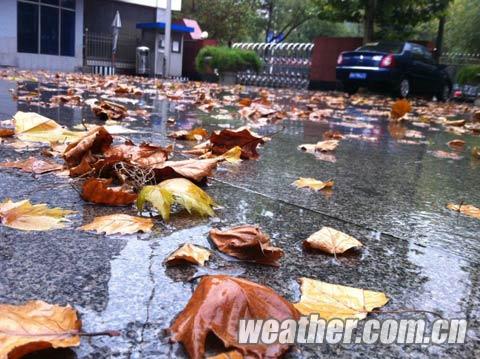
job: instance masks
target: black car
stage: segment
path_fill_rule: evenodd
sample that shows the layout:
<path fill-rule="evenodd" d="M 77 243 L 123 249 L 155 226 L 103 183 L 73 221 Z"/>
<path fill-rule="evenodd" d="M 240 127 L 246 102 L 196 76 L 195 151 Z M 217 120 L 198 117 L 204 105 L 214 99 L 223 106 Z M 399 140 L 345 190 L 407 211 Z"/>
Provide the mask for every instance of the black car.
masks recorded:
<path fill-rule="evenodd" d="M 341 82 L 345 91 L 351 94 L 355 93 L 359 87 L 380 88 L 392 91 L 395 96 L 408 97 L 411 93 L 435 95 L 437 99 L 443 101 L 448 99 L 452 88 L 452 84 L 448 74 L 443 66 L 436 63 L 431 53 L 423 46 L 408 42 L 377 42 L 367 44 L 351 52 L 344 52 L 340 54 L 337 61 L 336 74 L 337 80 Z"/>

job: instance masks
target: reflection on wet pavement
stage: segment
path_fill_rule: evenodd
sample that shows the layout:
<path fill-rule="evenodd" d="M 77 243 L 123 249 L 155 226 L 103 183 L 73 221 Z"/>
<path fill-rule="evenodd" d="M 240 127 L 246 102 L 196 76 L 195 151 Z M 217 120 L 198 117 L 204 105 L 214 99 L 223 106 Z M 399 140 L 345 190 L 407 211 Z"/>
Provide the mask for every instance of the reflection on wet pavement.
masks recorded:
<path fill-rule="evenodd" d="M 439 159 L 431 155 L 430 151 L 441 149 L 455 136 L 449 133 L 418 128 L 427 144 L 400 144 L 391 137 L 386 119 L 363 118 L 368 125 L 361 128 L 345 127 L 342 118 L 327 122 L 283 121 L 284 129 L 262 148 L 260 160 L 221 167 L 205 190 L 223 206 L 212 219 L 191 218 L 183 212 L 174 216 L 167 226 L 156 220 L 156 230 L 149 235 L 103 236 L 73 230 L 97 216 L 116 213 L 136 214 L 135 209 L 102 207 L 84 203 L 66 180 L 52 174 L 36 177 L 16 171 L 0 171 L 3 196 L 16 200 L 29 199 L 79 211 L 68 229 L 34 234 L 0 226 L 0 302 L 19 303 L 33 299 L 75 306 L 81 314 L 85 331 L 92 332 L 113 329 L 121 330 L 122 336 L 114 338 L 84 338 L 80 347 L 73 350 L 77 358 L 140 358 L 185 357 L 182 346 L 169 343 L 165 330 L 190 297 L 196 285 L 195 276 L 211 273 L 227 273 L 237 275 L 271 287 L 292 302 L 299 299 L 298 278 L 304 276 L 329 282 L 383 291 L 392 299 L 384 310 L 391 311 L 413 308 L 437 312 L 448 318 L 466 318 L 470 320 L 469 339 L 465 346 L 456 346 L 302 346 L 288 355 L 293 358 L 322 356 L 384 358 L 413 357 L 474 357 L 479 350 L 480 256 L 480 222 L 445 209 L 446 202 L 466 202 L 480 204 L 479 165 L 467 156 L 460 160 Z M 191 267 L 166 268 L 162 261 L 182 243 L 189 242 L 212 248 L 207 236 L 210 228 L 243 223 L 259 224 L 276 245 L 285 250 L 285 256 L 279 269 L 231 260 L 217 251 L 204 271 Z M 209 130 L 228 124 L 233 128 L 242 125 L 244 121 L 213 118 L 196 110 L 176 111 L 174 103 L 146 98 L 141 100 L 153 106 L 151 119 L 131 122 L 128 127 L 142 132 L 128 136 L 137 142 L 145 141 L 163 145 L 171 142 L 165 134 L 171 130 L 191 128 L 200 124 Z M 336 258 L 303 250 L 302 241 L 323 226 L 331 226 L 352 235 L 365 244 L 365 250 Z M 81 123 L 82 119 L 99 123 L 88 108 L 46 108 L 13 102 L 7 92 L 15 83 L 0 80 L 0 120 L 8 119 L 18 110 L 38 112 L 70 127 Z M 353 137 L 342 141 L 334 156 L 335 162 L 323 161 L 296 149 L 300 144 L 317 142 L 325 131 L 331 129 Z M 328 194 L 296 189 L 290 184 L 299 177 L 312 177 L 323 180 L 335 179 L 335 189 Z M 1 146 L 0 159 L 25 158 L 29 155 Z M 269 125 L 256 129 L 262 136 L 278 132 L 280 125 Z M 464 136 L 466 143 L 478 145 L 478 137 Z M 385 314 L 382 318 L 389 316 L 407 318 L 408 314 Z M 177 118 L 174 126 L 166 124 L 169 117 Z M 374 140 L 362 141 L 354 136 L 370 137 Z M 352 110 L 352 116 L 364 116 Z"/>

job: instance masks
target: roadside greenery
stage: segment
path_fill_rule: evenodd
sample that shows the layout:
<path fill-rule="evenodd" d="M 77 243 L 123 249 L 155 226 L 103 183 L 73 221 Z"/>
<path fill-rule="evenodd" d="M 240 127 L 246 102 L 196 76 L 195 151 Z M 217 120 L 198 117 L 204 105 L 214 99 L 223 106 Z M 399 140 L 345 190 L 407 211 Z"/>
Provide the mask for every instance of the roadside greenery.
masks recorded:
<path fill-rule="evenodd" d="M 470 66 L 465 66 L 460 69 L 457 75 L 457 82 L 462 85 L 466 84 L 473 85 L 480 85 L 480 65 L 468 65 Z"/>
<path fill-rule="evenodd" d="M 196 67 L 199 72 L 204 73 L 208 73 L 216 69 L 217 69 L 219 73 L 245 71 L 243 70 L 251 69 L 255 71 L 259 71 L 261 67 L 262 63 L 256 52 L 226 47 L 220 47 L 208 46 L 202 49 L 201 49 L 196 58 Z"/>

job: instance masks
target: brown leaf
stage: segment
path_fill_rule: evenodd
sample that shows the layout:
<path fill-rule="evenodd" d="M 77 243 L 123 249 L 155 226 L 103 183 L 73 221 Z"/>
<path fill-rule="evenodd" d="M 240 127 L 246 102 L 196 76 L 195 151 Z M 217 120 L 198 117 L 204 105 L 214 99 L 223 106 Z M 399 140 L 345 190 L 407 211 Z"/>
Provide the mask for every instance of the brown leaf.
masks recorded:
<path fill-rule="evenodd" d="M 326 140 L 340 140 L 344 138 L 344 137 L 340 132 L 336 131 L 335 131 L 330 130 L 323 133 L 323 138 Z"/>
<path fill-rule="evenodd" d="M 137 194 L 123 190 L 121 187 L 109 187 L 112 181 L 110 178 L 109 180 L 103 179 L 91 178 L 86 181 L 83 186 L 81 195 L 84 200 L 94 203 L 107 205 L 118 206 L 133 204 L 137 198 Z"/>
<path fill-rule="evenodd" d="M 195 128 L 189 131 L 185 130 L 181 130 L 170 133 L 168 136 L 179 140 L 197 141 L 201 141 L 208 138 L 209 135 L 207 131 L 203 128 Z"/>
<path fill-rule="evenodd" d="M 400 99 L 395 102 L 392 106 L 391 113 L 391 118 L 395 120 L 401 119 L 406 114 L 412 111 L 412 107 L 409 101 L 405 99 Z"/>
<path fill-rule="evenodd" d="M 204 266 L 205 261 L 207 261 L 211 254 L 207 249 L 197 246 L 193 244 L 187 243 L 182 246 L 174 252 L 167 257 L 166 264 L 172 266 L 187 263 L 195 264 L 199 265 Z"/>
<path fill-rule="evenodd" d="M 207 176 L 212 176 L 213 172 L 217 167 L 218 159 L 202 159 L 204 160 L 188 159 L 190 160 L 174 161 L 167 161 L 164 163 L 159 165 L 153 166 L 157 181 L 158 182 L 168 179 L 177 178 L 186 178 L 198 182 L 202 182 Z"/>
<path fill-rule="evenodd" d="M 21 169 L 22 171 L 30 173 L 41 174 L 61 170 L 64 166 L 51 160 L 31 157 L 26 160 L 20 160 L 13 162 L 8 162 L 0 163 L 0 167 Z"/>
<path fill-rule="evenodd" d="M 69 167 L 73 167 L 79 165 L 85 155 L 89 152 L 92 154 L 101 154 L 110 146 L 113 141 L 112 137 L 105 128 L 100 126 L 101 127 L 96 127 L 87 132 L 81 139 L 69 145 L 66 149 L 63 155 L 64 158 Z"/>
<path fill-rule="evenodd" d="M 236 146 L 242 147 L 242 159 L 255 159 L 260 156 L 256 150 L 259 144 L 264 144 L 265 142 L 263 138 L 253 134 L 248 128 L 241 128 L 236 130 L 224 129 L 219 132 L 213 132 L 210 138 L 210 141 L 212 145 L 212 152 L 216 155 L 221 155 Z"/>
<path fill-rule="evenodd" d="M 288 319 L 299 320 L 299 315 L 293 305 L 280 296 L 271 289 L 243 279 L 220 275 L 203 277 L 187 305 L 175 320 L 170 329 L 174 341 L 181 342 L 192 359 L 204 358 L 207 335 L 211 333 L 221 340 L 226 349 L 235 349 L 246 356 L 258 358 L 279 358 L 289 349 L 288 345 L 275 343 L 270 345 L 260 344 L 243 345 L 238 343 L 238 324 L 240 319 L 274 319 L 280 321 Z"/>
<path fill-rule="evenodd" d="M 446 126 L 462 127 L 466 124 L 466 120 L 451 120 L 449 121 L 447 120 L 443 122 L 443 125 Z"/>
<path fill-rule="evenodd" d="M 325 182 L 320 181 L 313 178 L 306 178 L 300 177 L 300 178 L 292 183 L 294 185 L 298 188 L 304 188 L 306 187 L 312 189 L 316 191 L 324 189 L 331 189 L 334 185 L 334 181 L 330 180 Z"/>
<path fill-rule="evenodd" d="M 113 214 L 94 218 L 93 222 L 79 228 L 80 230 L 87 231 L 95 231 L 100 234 L 104 232 L 106 235 L 117 234 L 133 234 L 139 232 L 143 232 L 145 233 L 150 232 L 153 226 L 153 222 L 151 218 L 145 218 L 132 216 L 125 214 Z"/>
<path fill-rule="evenodd" d="M 341 254 L 352 248 L 357 248 L 362 247 L 362 243 L 356 239 L 342 232 L 329 227 L 323 227 L 321 230 L 316 232 L 307 238 L 304 242 L 304 247 L 311 249 L 317 249 L 327 253 L 334 254 Z"/>
<path fill-rule="evenodd" d="M 91 166 L 98 161 L 97 160 L 89 151 L 87 154 L 85 154 L 80 163 L 76 166 L 69 169 L 69 173 L 70 177 L 77 177 L 86 175 L 88 173 L 92 172 L 94 168 Z"/>
<path fill-rule="evenodd" d="M 284 254 L 282 249 L 271 245 L 270 238 L 261 231 L 258 226 L 242 225 L 222 231 L 218 229 L 212 229 L 210 232 L 210 237 L 220 251 L 234 257 L 244 260 L 251 260 L 263 264 L 278 266 L 278 261 Z"/>
<path fill-rule="evenodd" d="M 448 209 L 459 212 L 465 215 L 475 218 L 480 219 L 480 208 L 478 208 L 472 205 L 468 205 L 462 204 L 458 205 L 451 203 L 450 203 L 446 205 Z"/>
<path fill-rule="evenodd" d="M 4 128 L 0 128 L 0 137 L 11 137 L 15 134 L 15 130 L 11 129 Z"/>
<path fill-rule="evenodd" d="M 244 359 L 244 356 L 239 352 L 235 350 L 233 351 L 231 351 L 223 353 L 218 354 L 214 356 L 210 356 L 206 358 L 208 359 Z"/>
<path fill-rule="evenodd" d="M 454 149 L 462 149 L 465 145 L 465 141 L 458 139 L 454 139 L 456 140 L 452 140 L 447 143 L 448 146 Z"/>
<path fill-rule="evenodd" d="M 116 157 L 125 161 L 144 167 L 155 166 L 159 164 L 163 164 L 168 158 L 169 155 L 172 151 L 172 147 L 165 148 L 144 143 L 139 146 L 134 145 L 131 141 L 127 141 L 125 144 L 111 147 L 104 151 L 104 155 L 107 157 Z"/>
<path fill-rule="evenodd" d="M 69 306 L 63 307 L 46 303 L 42 301 L 30 301 L 23 305 L 17 305 L 0 304 L 0 358 L 5 359 L 19 359 L 30 353 L 50 348 L 65 348 L 78 346 L 80 343 L 80 337 L 78 334 L 81 328 L 81 321 L 78 319 L 77 312 Z"/>
<path fill-rule="evenodd" d="M 476 159 L 480 159 L 480 147 L 474 146 L 476 147 L 473 147 L 471 152 L 472 156 Z"/>
<path fill-rule="evenodd" d="M 104 100 L 103 100 L 97 105 L 93 105 L 92 110 L 95 115 L 101 119 L 105 121 L 109 119 L 112 120 L 118 120 L 122 119 L 127 116 L 128 110 L 125 106 L 119 104 Z"/>

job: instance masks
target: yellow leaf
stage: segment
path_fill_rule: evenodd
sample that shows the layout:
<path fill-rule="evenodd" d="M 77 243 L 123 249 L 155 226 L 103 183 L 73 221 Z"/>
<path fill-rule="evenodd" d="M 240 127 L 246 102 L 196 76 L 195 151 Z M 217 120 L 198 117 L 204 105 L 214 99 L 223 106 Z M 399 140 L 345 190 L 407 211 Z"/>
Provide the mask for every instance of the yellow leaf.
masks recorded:
<path fill-rule="evenodd" d="M 317 314 L 327 321 L 334 318 L 345 319 L 349 318 L 356 319 L 364 319 L 371 310 L 384 306 L 389 300 L 384 293 L 328 283 L 307 278 L 300 278 L 302 295 L 300 302 L 293 304 L 302 315 Z"/>
<path fill-rule="evenodd" d="M 33 205 L 27 200 L 16 202 L 8 200 L 0 204 L 0 215 L 1 223 L 8 227 L 28 231 L 45 231 L 47 230 L 63 228 L 64 226 L 63 222 L 67 221 L 65 216 L 77 212 L 58 208 L 49 209 L 46 204 L 41 204 Z"/>
<path fill-rule="evenodd" d="M 142 211 L 146 202 L 150 202 L 160 213 L 165 222 L 169 220 L 171 207 L 172 203 L 177 203 L 186 209 L 190 213 L 194 212 L 202 216 L 214 216 L 213 207 L 215 203 L 209 195 L 197 186 L 188 180 L 183 178 L 173 178 L 175 179 L 166 180 L 155 186 L 145 186 L 139 193 L 137 201 L 137 208 Z"/>
<path fill-rule="evenodd" d="M 63 307 L 46 303 L 42 301 L 31 301 L 25 304 L 17 306 L 13 305 L 0 305 L 0 359 L 18 359 L 29 353 L 49 348 L 64 348 L 78 346 L 80 343 L 80 337 L 76 334 L 80 332 L 82 322 L 78 319 L 76 311 L 69 306 Z"/>
<path fill-rule="evenodd" d="M 218 355 L 207 357 L 207 359 L 242 359 L 244 358 L 243 354 L 238 351 L 235 350 L 227 352 L 218 354 Z"/>
<path fill-rule="evenodd" d="M 340 254 L 352 248 L 358 247 L 362 247 L 362 243 L 356 239 L 342 232 L 329 227 L 323 227 L 321 230 L 316 232 L 307 238 L 304 242 L 304 244 L 307 248 L 316 249 L 332 254 Z"/>
<path fill-rule="evenodd" d="M 186 262 L 190 263 L 197 264 L 204 266 L 204 264 L 209 258 L 211 254 L 210 251 L 204 248 L 189 243 L 183 245 L 169 256 L 166 261 L 166 265 L 175 265 Z"/>
<path fill-rule="evenodd" d="M 237 163 L 242 161 L 241 158 L 242 151 L 241 147 L 237 146 L 234 147 L 226 152 L 222 155 L 220 157 L 230 163 Z"/>
<path fill-rule="evenodd" d="M 139 232 L 150 232 L 153 226 L 153 221 L 149 218 L 136 217 L 125 214 L 114 214 L 109 216 L 96 217 L 92 223 L 80 227 L 79 229 L 86 231 L 95 231 L 98 233 L 106 232 L 106 235 L 115 234 L 131 234 Z"/>
<path fill-rule="evenodd" d="M 304 188 L 306 187 L 312 189 L 316 191 L 321 190 L 325 188 L 332 188 L 334 185 L 334 181 L 328 181 L 324 182 L 317 180 L 313 178 L 306 178 L 300 177 L 299 179 L 293 182 L 293 186 L 294 185 L 298 188 Z"/>
<path fill-rule="evenodd" d="M 447 204 L 447 208 L 461 213 L 468 216 L 475 218 L 480 219 L 480 208 L 478 208 L 472 205 L 466 205 L 462 204 L 458 205 L 452 203 L 448 203 L 450 204 Z"/>

